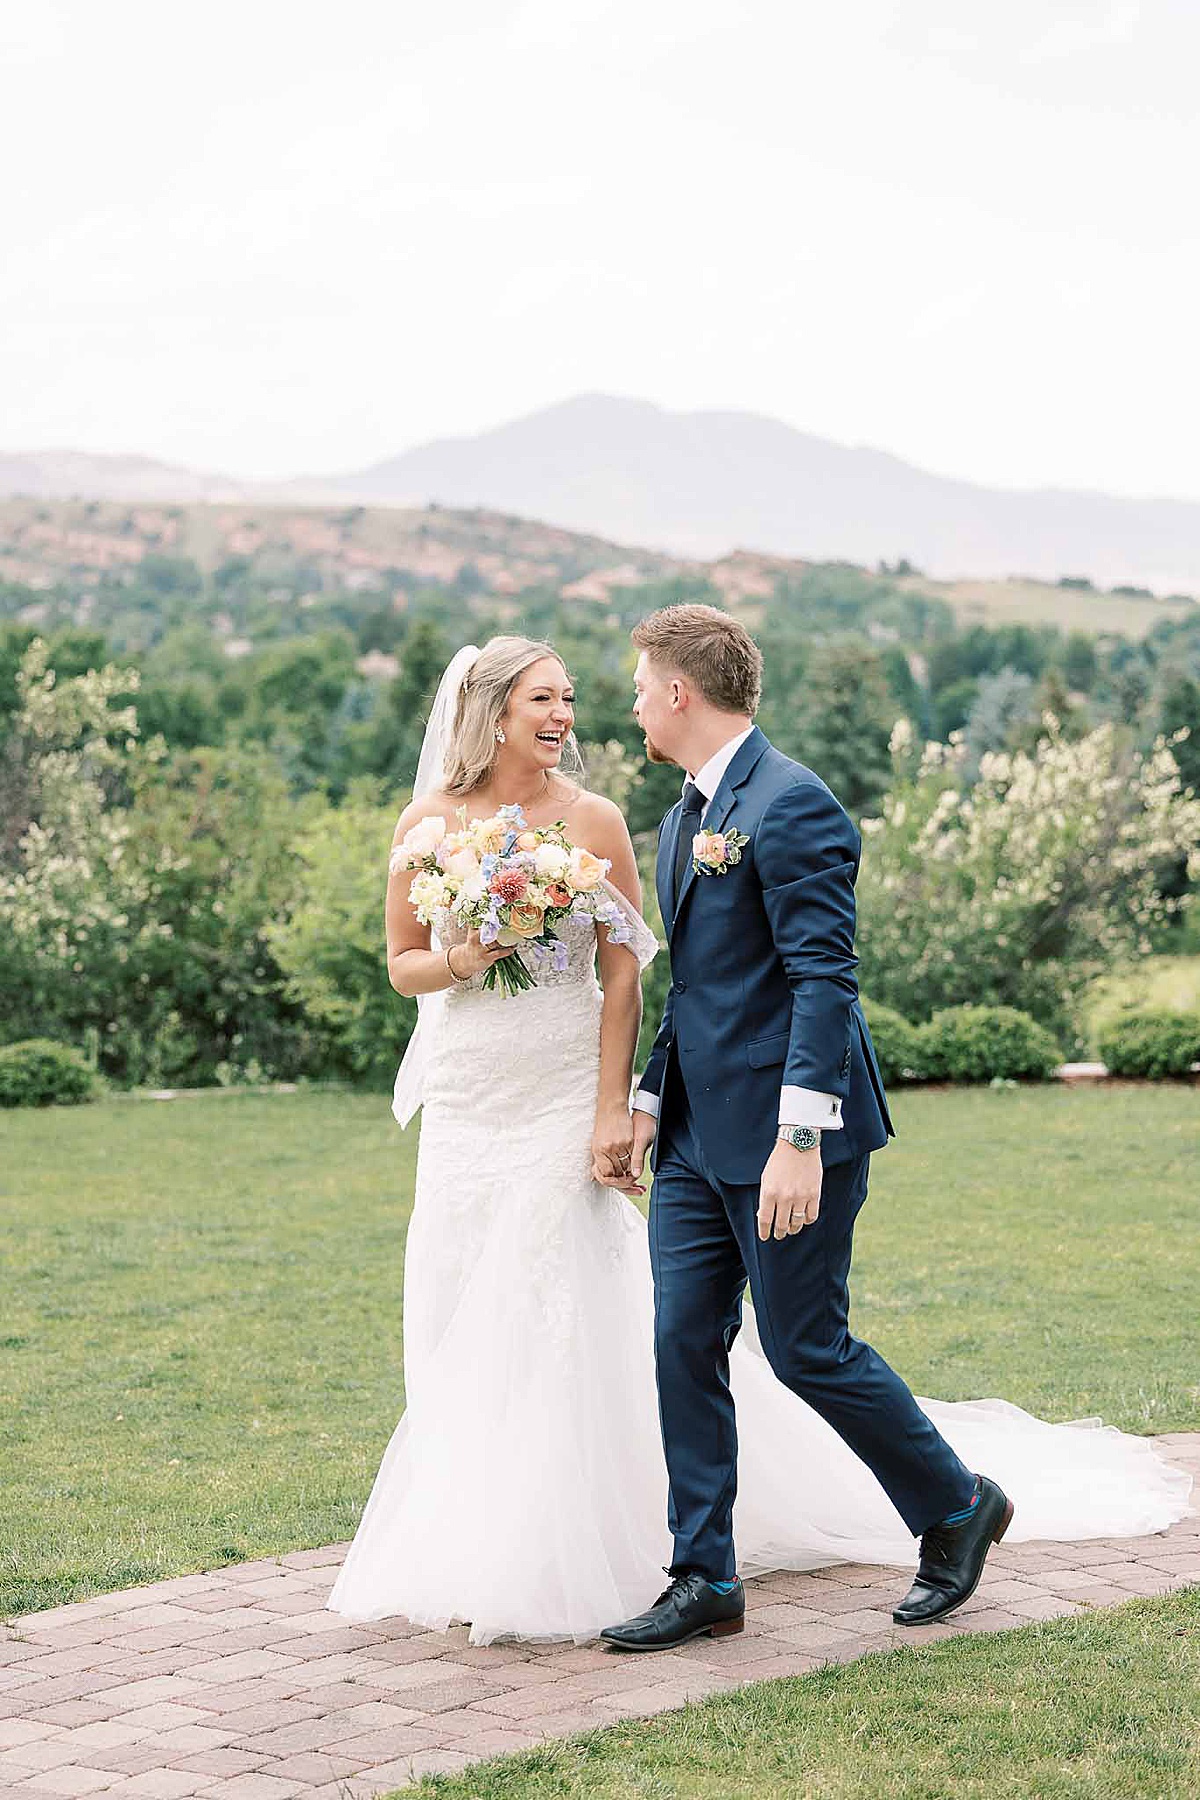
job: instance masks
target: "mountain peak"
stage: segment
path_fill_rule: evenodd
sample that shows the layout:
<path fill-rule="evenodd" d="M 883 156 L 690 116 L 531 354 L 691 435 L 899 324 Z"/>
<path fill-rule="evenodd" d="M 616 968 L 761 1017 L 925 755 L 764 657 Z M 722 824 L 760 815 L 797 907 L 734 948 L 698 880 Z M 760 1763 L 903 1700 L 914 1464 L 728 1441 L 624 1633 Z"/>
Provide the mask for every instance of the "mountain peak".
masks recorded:
<path fill-rule="evenodd" d="M 936 577 L 1087 576 L 1102 586 L 1131 582 L 1163 592 L 1200 589 L 1200 503 L 1130 499 L 1064 490 L 1002 491 L 930 474 L 885 451 L 833 442 L 764 415 L 732 409 L 675 411 L 643 399 L 592 391 L 574 395 L 483 432 L 434 440 L 352 474 L 268 484 L 241 482 L 133 456 L 95 456 L 69 451 L 0 456 L 0 493 L 123 500 L 313 502 L 484 508 L 686 558 L 717 559 L 739 545 L 768 555 L 868 564 L 905 560 Z"/>

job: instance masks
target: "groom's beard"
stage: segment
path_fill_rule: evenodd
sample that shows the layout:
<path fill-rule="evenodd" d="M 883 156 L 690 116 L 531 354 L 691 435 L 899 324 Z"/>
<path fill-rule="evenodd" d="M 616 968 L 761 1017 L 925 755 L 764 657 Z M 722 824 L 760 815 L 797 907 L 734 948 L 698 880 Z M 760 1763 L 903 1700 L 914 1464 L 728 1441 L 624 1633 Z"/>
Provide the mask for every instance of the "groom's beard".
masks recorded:
<path fill-rule="evenodd" d="M 675 759 L 669 756 L 658 747 L 651 739 L 648 734 L 643 732 L 646 757 L 653 764 L 669 765 L 674 763 Z"/>

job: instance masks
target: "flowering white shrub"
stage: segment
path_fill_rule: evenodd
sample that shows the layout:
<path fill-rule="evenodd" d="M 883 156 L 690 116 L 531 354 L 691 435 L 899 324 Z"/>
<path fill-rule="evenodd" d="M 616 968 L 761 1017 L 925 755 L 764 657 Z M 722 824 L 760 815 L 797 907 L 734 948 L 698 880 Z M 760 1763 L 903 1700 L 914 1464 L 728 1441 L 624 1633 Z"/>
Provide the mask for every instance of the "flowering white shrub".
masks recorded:
<path fill-rule="evenodd" d="M 1162 741 L 1142 756 L 1111 723 L 1071 744 L 1049 714 L 1035 754 L 985 754 L 974 786 L 962 784 L 965 748 L 960 734 L 918 753 L 908 721 L 902 721 L 891 738 L 896 781 L 877 818 L 864 819 L 858 942 L 863 990 L 912 1019 L 928 1018 L 933 1009 L 962 1002 L 1016 1006 L 1061 1031 L 1069 1025 L 1073 1000 L 1090 979 L 1117 959 L 1150 952 L 1152 934 L 1182 903 L 1159 893 L 1159 879 L 1183 858 L 1200 875 L 1200 801 L 1183 791 L 1171 747 Z"/>
<path fill-rule="evenodd" d="M 45 644 L 34 640 L 17 675 L 19 704 L 0 754 L 0 1040 L 46 1035 L 89 1048 L 103 1071 L 120 1081 L 209 1081 L 223 1068 L 256 1066 L 292 1074 L 310 1053 L 311 1029 L 281 993 L 283 980 L 262 939 L 262 922 L 285 906 L 295 885 L 292 843 L 315 802 L 291 803 L 281 776 L 252 754 L 210 748 L 169 755 L 160 738 L 142 742 L 128 695 L 136 689 L 136 672 L 110 667 L 60 681 L 48 665 Z"/>
<path fill-rule="evenodd" d="M 124 787 L 133 754 L 151 755 L 139 745 L 135 709 L 113 703 L 136 687 L 137 673 L 111 666 L 60 682 L 49 664 L 46 644 L 38 638 L 29 646 L 16 679 L 20 703 L 6 745 L 5 855 L 0 870 L 0 916 L 6 940 L 6 961 L 19 964 L 35 1003 L 40 985 L 85 977 L 97 954 L 120 955 L 137 878 L 126 857 L 131 825 L 126 811 L 111 804 L 114 794 Z"/>

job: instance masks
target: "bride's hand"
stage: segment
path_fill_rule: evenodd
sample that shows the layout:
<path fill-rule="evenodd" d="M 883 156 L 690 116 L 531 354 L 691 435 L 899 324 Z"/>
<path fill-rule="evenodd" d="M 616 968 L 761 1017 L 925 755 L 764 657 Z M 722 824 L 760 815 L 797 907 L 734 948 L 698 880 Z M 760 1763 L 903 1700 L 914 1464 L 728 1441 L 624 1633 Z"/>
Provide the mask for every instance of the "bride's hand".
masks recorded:
<path fill-rule="evenodd" d="M 487 970 L 497 962 L 506 958 L 514 953 L 518 945 L 501 946 L 498 942 L 487 946 L 481 943 L 479 931 L 473 928 L 469 933 L 465 942 L 451 947 L 453 960 L 452 973 L 462 982 Z"/>
<path fill-rule="evenodd" d="M 634 1178 L 631 1169 L 633 1145 L 633 1121 L 628 1107 L 615 1106 L 598 1110 L 592 1138 L 592 1178 L 601 1184 L 632 1195 L 641 1195 L 645 1190 Z"/>

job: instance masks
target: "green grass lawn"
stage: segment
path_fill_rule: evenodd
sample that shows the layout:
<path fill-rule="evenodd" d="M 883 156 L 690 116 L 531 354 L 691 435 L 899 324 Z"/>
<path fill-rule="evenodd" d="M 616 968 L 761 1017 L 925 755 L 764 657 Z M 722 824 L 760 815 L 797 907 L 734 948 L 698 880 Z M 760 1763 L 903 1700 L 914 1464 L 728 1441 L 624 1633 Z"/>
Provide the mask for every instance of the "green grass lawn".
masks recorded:
<path fill-rule="evenodd" d="M 472 1767 L 459 1777 L 428 1777 L 419 1791 L 447 1800 L 771 1800 L 1018 1800 L 1118 1800 L 1124 1796 L 1193 1800 L 1200 1786 L 1200 1589 L 1000 1634 L 987 1634 L 871 1656 L 847 1666 L 830 1666 L 800 1678 L 764 1683 L 645 1721 L 619 1726 Z"/>
<path fill-rule="evenodd" d="M 402 1260 L 416 1137 L 398 1132 L 384 1098 L 320 1091 L 290 1096 L 233 1095 L 0 1114 L 0 1196 L 6 1221 L 0 1348 L 0 1611 L 14 1613 L 236 1559 L 350 1536 L 388 1436 L 401 1410 Z M 1200 1301 L 1195 1169 L 1200 1161 L 1200 1095 L 1183 1087 L 902 1093 L 895 1102 L 901 1140 L 876 1160 L 872 1197 L 859 1223 L 856 1323 L 923 1393 L 949 1398 L 1000 1394 L 1055 1419 L 1096 1413 L 1133 1431 L 1200 1426 L 1200 1392 L 1191 1341 Z"/>

